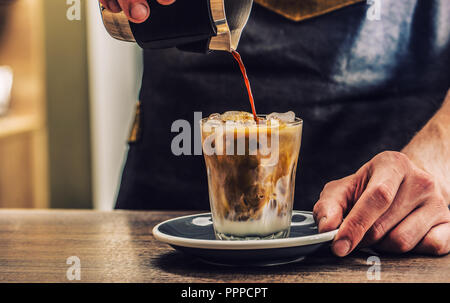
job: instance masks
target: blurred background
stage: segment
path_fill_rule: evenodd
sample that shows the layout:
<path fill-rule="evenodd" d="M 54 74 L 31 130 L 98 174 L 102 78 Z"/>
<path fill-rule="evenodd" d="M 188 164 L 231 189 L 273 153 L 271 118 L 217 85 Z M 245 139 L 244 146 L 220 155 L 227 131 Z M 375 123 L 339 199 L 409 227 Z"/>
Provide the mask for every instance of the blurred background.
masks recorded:
<path fill-rule="evenodd" d="M 109 37 L 101 22 L 97 0 L 0 0 L 0 208 L 91 208 L 103 210 L 112 209 L 116 196 L 124 159 L 127 151 L 127 140 L 133 118 L 141 80 L 141 51 L 136 45 L 117 41 Z"/>

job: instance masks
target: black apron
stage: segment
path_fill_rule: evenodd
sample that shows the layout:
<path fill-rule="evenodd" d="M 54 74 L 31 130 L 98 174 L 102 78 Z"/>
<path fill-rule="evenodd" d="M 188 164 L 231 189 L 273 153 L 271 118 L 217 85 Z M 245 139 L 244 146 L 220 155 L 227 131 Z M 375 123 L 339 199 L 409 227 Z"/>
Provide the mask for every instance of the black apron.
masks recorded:
<path fill-rule="evenodd" d="M 294 22 L 256 4 L 241 39 L 239 49 L 247 68 L 255 99 L 257 112 L 262 113 L 293 111 L 304 120 L 304 130 L 296 182 L 295 209 L 311 210 L 326 182 L 352 174 L 375 155 L 385 150 L 401 150 L 432 116 L 440 106 L 450 85 L 450 1 L 414 1 L 382 0 L 381 21 L 371 21 L 366 17 L 369 6 L 365 2 L 349 6 L 321 16 L 300 22 Z M 131 143 L 116 207 L 120 209 L 209 209 L 207 178 L 203 155 L 174 156 L 171 149 L 172 139 L 178 134 L 171 132 L 172 123 L 180 118 L 189 121 L 194 131 L 194 112 L 202 112 L 204 116 L 231 110 L 251 111 L 244 84 L 237 64 L 229 53 L 216 52 L 206 55 L 189 53 L 171 50 L 145 51 L 145 64 L 141 93 L 140 134 L 137 142 Z"/>

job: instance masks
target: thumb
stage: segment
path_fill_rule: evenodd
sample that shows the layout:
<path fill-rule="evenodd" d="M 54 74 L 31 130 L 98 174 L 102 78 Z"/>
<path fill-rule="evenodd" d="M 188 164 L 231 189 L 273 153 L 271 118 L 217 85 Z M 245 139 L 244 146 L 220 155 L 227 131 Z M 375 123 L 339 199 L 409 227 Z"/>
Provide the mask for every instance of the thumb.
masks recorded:
<path fill-rule="evenodd" d="M 118 2 L 123 11 L 129 20 L 134 23 L 141 23 L 147 20 L 150 14 L 150 8 L 146 0 L 118 0 Z"/>

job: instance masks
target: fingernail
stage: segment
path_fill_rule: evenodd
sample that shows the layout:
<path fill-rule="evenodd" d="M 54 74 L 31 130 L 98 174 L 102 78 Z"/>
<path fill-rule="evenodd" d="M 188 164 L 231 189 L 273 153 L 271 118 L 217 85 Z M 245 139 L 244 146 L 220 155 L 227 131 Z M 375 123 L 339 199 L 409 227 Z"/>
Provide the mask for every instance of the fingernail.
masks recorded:
<path fill-rule="evenodd" d="M 323 230 L 323 226 L 326 222 L 327 221 L 327 217 L 322 217 L 319 221 L 318 225 L 319 231 L 322 231 Z"/>
<path fill-rule="evenodd" d="M 141 3 L 135 3 L 137 4 L 133 4 L 130 10 L 130 14 L 133 19 L 138 20 L 143 20 L 147 17 L 148 13 L 148 9 L 147 6 Z"/>
<path fill-rule="evenodd" d="M 169 5 L 174 3 L 176 1 L 172 0 L 158 0 L 159 3 L 163 5 Z"/>
<path fill-rule="evenodd" d="M 351 247 L 351 243 L 350 241 L 346 239 L 336 241 L 333 245 L 333 250 L 336 255 L 340 257 L 343 257 L 347 255 L 350 251 Z"/>

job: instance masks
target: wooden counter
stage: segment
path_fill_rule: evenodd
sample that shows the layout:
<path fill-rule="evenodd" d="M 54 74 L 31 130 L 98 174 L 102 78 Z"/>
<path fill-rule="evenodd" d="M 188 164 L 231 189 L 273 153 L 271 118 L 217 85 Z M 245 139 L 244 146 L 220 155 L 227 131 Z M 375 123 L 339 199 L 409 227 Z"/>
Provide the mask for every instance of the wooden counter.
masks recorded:
<path fill-rule="evenodd" d="M 207 265 L 174 250 L 169 246 L 156 241 L 151 232 L 152 228 L 161 221 L 189 213 L 183 212 L 134 212 L 122 211 L 104 212 L 88 211 L 0 210 L 0 282 L 69 282 L 66 277 L 66 272 L 69 267 L 66 263 L 68 257 L 75 256 L 81 260 L 81 282 L 321 282 L 372 282 L 367 279 L 368 261 L 370 254 L 359 252 L 342 259 L 333 256 L 327 253 L 312 257 L 300 263 L 264 268 L 238 268 Z M 450 255 L 442 257 L 435 257 L 411 255 L 397 256 L 380 255 L 381 263 L 381 282 L 450 282 Z"/>

